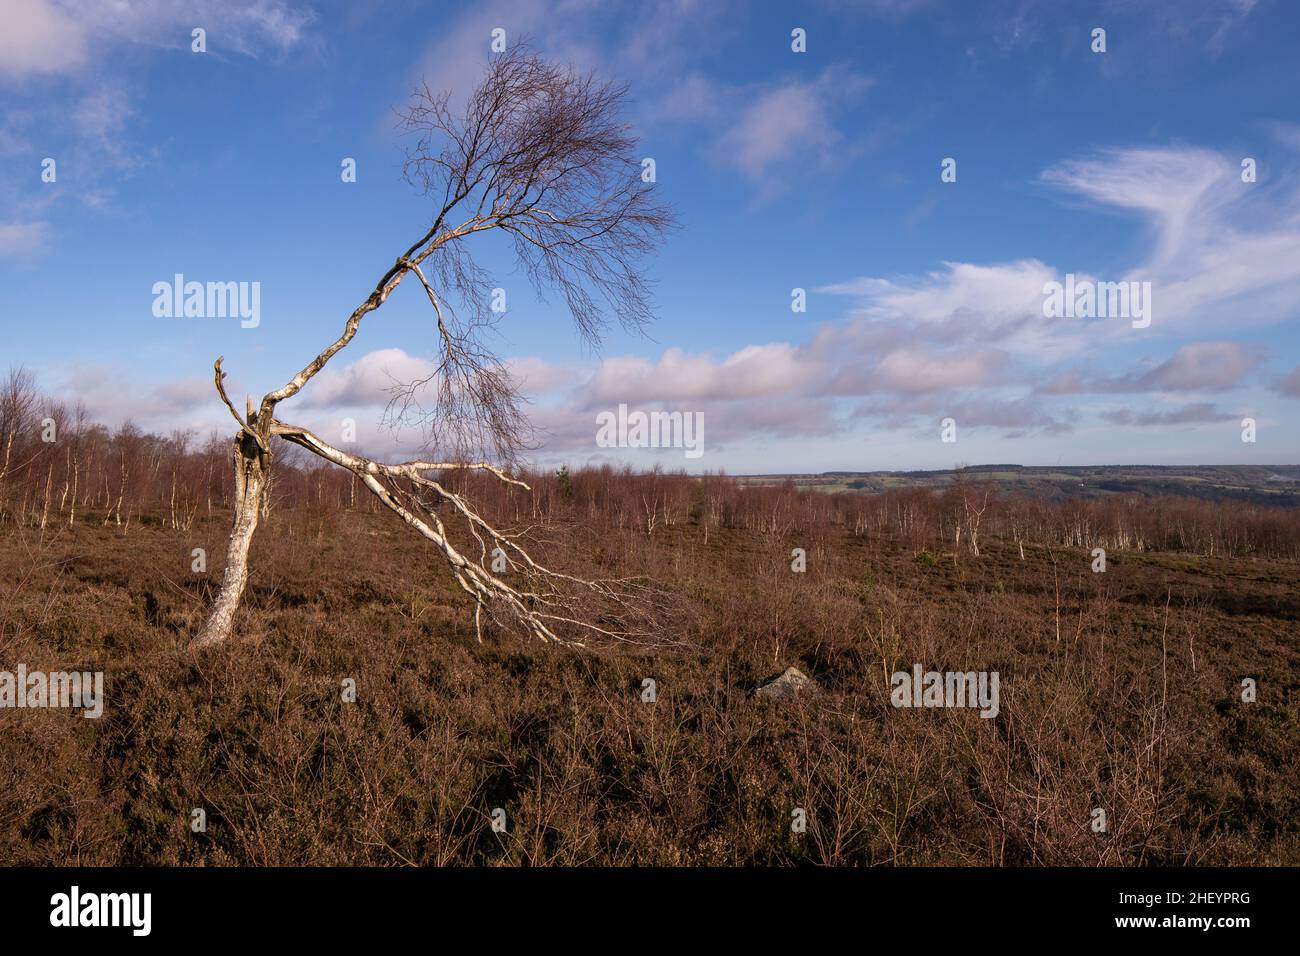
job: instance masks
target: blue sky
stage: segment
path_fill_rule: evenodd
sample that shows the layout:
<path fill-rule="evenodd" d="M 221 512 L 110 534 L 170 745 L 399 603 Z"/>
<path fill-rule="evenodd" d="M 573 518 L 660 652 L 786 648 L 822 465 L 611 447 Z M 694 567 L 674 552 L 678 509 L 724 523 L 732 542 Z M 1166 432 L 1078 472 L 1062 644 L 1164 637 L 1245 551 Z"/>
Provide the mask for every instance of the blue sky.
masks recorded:
<path fill-rule="evenodd" d="M 493 341 L 532 398 L 530 414 L 545 442 L 534 460 L 757 472 L 939 468 L 965 463 L 1293 463 L 1300 460 L 1300 107 L 1300 6 L 1279 0 L 1071 3 L 850 0 L 792 3 L 667 2 L 301 3 L 288 0 L 144 0 L 108 5 L 88 0 L 6 0 L 0 57 L 0 367 L 23 363 L 58 397 L 83 400 L 94 417 L 158 430 L 229 428 L 211 385 L 211 360 L 223 354 L 233 390 L 258 395 L 280 385 L 332 338 L 397 254 L 426 229 L 431 209 L 400 176 L 403 143 L 393 117 L 417 81 L 462 92 L 480 75 L 495 26 L 552 57 L 631 85 L 627 115 L 681 224 L 652 262 L 658 318 L 647 339 L 612 330 L 597 353 L 581 346 L 563 309 L 537 300 L 495 245 L 483 249 L 510 306 Z M 436 342 L 423 294 L 405 285 L 283 415 L 331 434 L 352 417 L 365 447 L 394 455 L 418 447 L 420 435 L 380 429 L 387 383 L 427 372 Z M 705 455 L 597 448 L 595 415 L 618 406 L 703 413 Z M 260 282 L 262 315 L 256 329 L 229 318 L 157 318 L 151 288 L 179 272 L 191 280 Z M 1151 325 L 1139 329 L 1125 318 L 1045 318 L 1043 286 L 1070 273 L 1085 281 L 1151 283 Z M 192 28 L 206 30 L 207 53 L 191 52 Z M 1256 419 L 1257 442 L 1241 442 L 1242 418 Z M 340 180 L 342 158 L 356 159 L 357 182 Z M 791 312 L 793 288 L 807 290 L 807 312 Z M 806 30 L 807 52 L 791 51 L 793 28 Z M 956 443 L 941 442 L 942 419 L 956 421 Z M 956 159 L 956 182 L 941 182 L 943 159 Z M 44 158 L 56 159 L 57 181 L 41 181 Z M 1242 182 L 1242 159 L 1255 160 L 1256 182 Z M 1106 52 L 1092 52 L 1096 27 L 1106 29 Z"/>

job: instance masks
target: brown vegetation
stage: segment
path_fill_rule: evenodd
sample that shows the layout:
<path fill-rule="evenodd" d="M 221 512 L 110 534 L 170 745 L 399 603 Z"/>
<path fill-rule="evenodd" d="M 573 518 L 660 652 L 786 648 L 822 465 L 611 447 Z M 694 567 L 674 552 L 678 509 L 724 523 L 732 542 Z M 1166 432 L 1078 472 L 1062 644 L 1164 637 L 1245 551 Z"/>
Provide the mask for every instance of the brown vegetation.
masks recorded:
<path fill-rule="evenodd" d="M 429 543 L 413 538 L 345 473 L 280 464 L 235 642 L 201 654 L 185 649 L 222 568 L 192 572 L 194 547 L 218 561 L 229 527 L 226 449 L 84 425 L 35 398 L 22 427 L 0 432 L 7 464 L 0 493 L 0 668 L 105 670 L 108 702 L 98 721 L 60 710 L 0 710 L 0 860 L 11 863 L 318 864 L 498 863 L 1298 864 L 1297 711 L 1300 525 L 1296 511 L 1165 499 L 1049 503 L 983 496 L 982 490 L 827 495 L 778 487 L 744 489 L 728 478 L 595 471 L 528 476 L 533 492 L 464 474 L 447 476 L 450 489 L 472 488 L 491 520 L 528 531 L 537 555 L 564 568 L 574 552 L 606 577 L 643 577 L 663 588 L 677 646 L 649 651 L 623 645 L 582 651 L 535 645 L 492 630 L 479 645 L 464 598 Z M 916 662 L 928 669 L 1000 671 L 1001 714 L 987 720 L 968 710 L 894 710 L 887 676 Z M 790 664 L 809 674 L 825 693 L 782 703 L 753 699 L 748 689 Z M 63 415 L 58 442 L 40 443 L 39 417 Z M 1257 679 L 1259 702 L 1241 703 L 1239 682 Z M 1092 547 L 1108 548 L 1107 573 L 1092 573 Z M 808 832 L 791 833 L 792 809 L 807 809 Z M 1092 809 L 1107 810 L 1109 832 L 1091 832 Z M 192 809 L 207 810 L 207 833 L 190 832 Z M 806 549 L 807 573 L 791 572 L 791 549 Z M 505 809 L 508 832 L 492 832 L 490 813 Z M 357 703 L 341 701 L 343 679 L 356 680 Z M 642 702 L 643 679 L 656 681 L 657 702 Z M 980 511 L 976 558 L 969 522 Z"/>

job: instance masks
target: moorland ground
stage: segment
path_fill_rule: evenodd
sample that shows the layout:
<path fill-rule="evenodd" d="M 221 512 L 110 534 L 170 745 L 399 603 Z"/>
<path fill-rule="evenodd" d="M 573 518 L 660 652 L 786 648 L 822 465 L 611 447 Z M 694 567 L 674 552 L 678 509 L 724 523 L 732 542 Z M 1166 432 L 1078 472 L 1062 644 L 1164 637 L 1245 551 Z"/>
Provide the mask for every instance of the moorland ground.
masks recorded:
<path fill-rule="evenodd" d="M 11 864 L 1272 864 L 1300 864 L 1300 719 L 1300 534 L 1296 510 L 1154 498 L 1058 504 L 993 497 L 973 547 L 963 491 L 836 494 L 607 470 L 533 478 L 534 493 L 481 486 L 489 513 L 507 526 L 531 527 L 539 554 L 563 567 L 611 577 L 644 576 L 662 589 L 660 646 L 548 647 L 493 628 L 477 642 L 470 607 L 434 551 L 370 502 L 355 502 L 345 478 L 290 472 L 253 547 L 252 579 L 233 643 L 199 652 L 185 649 L 219 577 L 228 521 L 219 493 L 190 511 L 142 501 L 123 524 L 111 498 L 87 499 L 74 519 L 32 496 L 0 523 L 0 669 L 104 670 L 107 702 L 99 720 L 60 710 L 0 710 L 0 861 Z M 916 663 L 927 669 L 1000 672 L 1001 708 L 992 720 L 967 709 L 894 709 L 887 677 Z M 752 688 L 790 665 L 804 671 L 822 692 L 780 701 L 754 697 Z M 1106 572 L 1093 572 L 1092 546 L 1108 547 Z M 1242 679 L 1257 681 L 1258 700 L 1242 702 Z M 792 549 L 806 550 L 807 571 L 792 572 Z M 194 547 L 212 556 L 206 571 L 193 571 Z M 806 810 L 807 832 L 791 832 L 794 809 Z M 206 811 L 206 832 L 192 832 L 193 810 Z M 492 830 L 493 809 L 505 810 L 506 832 Z M 642 700 L 645 678 L 655 680 L 656 701 Z M 1106 832 L 1094 832 L 1095 809 L 1106 810 Z M 355 704 L 340 689 L 355 680 Z"/>

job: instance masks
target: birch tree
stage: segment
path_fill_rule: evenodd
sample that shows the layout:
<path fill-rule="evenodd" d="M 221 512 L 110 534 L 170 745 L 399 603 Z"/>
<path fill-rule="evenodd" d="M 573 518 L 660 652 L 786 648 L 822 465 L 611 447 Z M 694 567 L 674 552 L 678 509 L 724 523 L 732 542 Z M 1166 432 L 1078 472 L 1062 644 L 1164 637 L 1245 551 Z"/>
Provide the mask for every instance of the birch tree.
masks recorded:
<path fill-rule="evenodd" d="M 482 334 L 492 323 L 490 278 L 471 252 L 491 235 L 506 240 L 515 262 L 536 292 L 563 300 L 580 336 L 595 345 L 610 319 L 635 330 L 651 320 L 649 289 L 641 267 L 672 224 L 671 212 L 642 180 L 634 139 L 619 117 L 627 89 L 551 63 L 519 46 L 493 59 L 463 105 L 453 108 L 449 94 L 419 88 L 400 117 L 413 142 L 404 164 L 406 178 L 432 203 L 431 225 L 395 259 L 325 348 L 281 386 L 239 411 L 226 393 L 221 357 L 214 364 L 215 389 L 239 426 L 233 442 L 234 516 L 222 583 L 206 622 L 191 642 L 198 647 L 227 641 L 248 581 L 250 546 L 264 513 L 277 439 L 291 443 L 351 473 L 393 514 L 434 545 L 471 604 L 480 640 L 484 618 L 515 625 L 541 641 L 580 644 L 588 637 L 635 640 L 636 593 L 630 584 L 580 578 L 535 561 L 518 536 L 490 525 L 467 498 L 439 480 L 449 471 L 471 470 L 525 491 L 529 487 L 510 472 L 528 436 L 515 383 Z M 434 456 L 388 464 L 336 448 L 319 435 L 285 418 L 280 406 L 298 395 L 356 335 L 363 320 L 383 306 L 404 281 L 427 301 L 438 350 L 433 375 L 400 389 L 389 409 L 396 421 L 423 426 Z M 509 572 L 496 571 L 503 555 Z"/>

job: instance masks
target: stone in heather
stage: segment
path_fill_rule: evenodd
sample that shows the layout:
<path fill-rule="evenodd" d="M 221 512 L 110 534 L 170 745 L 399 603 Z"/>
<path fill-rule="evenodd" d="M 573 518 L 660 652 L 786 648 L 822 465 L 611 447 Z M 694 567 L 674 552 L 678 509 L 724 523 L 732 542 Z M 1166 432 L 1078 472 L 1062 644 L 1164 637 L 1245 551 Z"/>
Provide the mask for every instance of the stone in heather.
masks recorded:
<path fill-rule="evenodd" d="M 763 683 L 753 690 L 753 695 L 775 699 L 785 699 L 802 693 L 811 694 L 818 692 L 819 688 L 813 680 L 794 667 L 789 667 L 780 675 Z"/>

